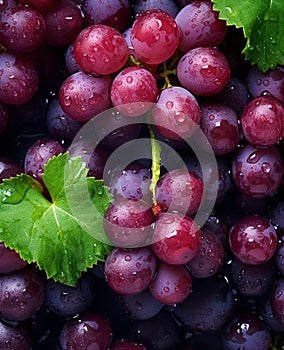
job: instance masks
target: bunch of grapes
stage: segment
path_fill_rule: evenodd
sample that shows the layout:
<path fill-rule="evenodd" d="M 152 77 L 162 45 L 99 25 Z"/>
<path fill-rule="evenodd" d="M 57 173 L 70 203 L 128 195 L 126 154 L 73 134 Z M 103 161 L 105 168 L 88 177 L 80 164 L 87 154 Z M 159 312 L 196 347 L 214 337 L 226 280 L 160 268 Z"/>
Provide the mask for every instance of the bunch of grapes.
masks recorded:
<path fill-rule="evenodd" d="M 234 27 L 228 27 L 208 0 L 136 0 L 2 0 L 0 6 L 0 180 L 24 173 L 33 177 L 43 186 L 45 198 L 50 199 L 42 177 L 45 165 L 51 157 L 67 152 L 72 156 L 81 156 L 88 169 L 88 175 L 103 180 L 112 196 L 112 202 L 104 212 L 103 225 L 106 236 L 113 248 L 104 261 L 83 272 L 77 284 L 72 287 L 48 278 L 37 266 L 22 260 L 17 252 L 0 243 L 0 349 L 27 350 L 209 350 L 276 350 L 284 341 L 284 202 L 283 198 L 284 75 L 283 66 L 264 72 L 246 60 L 241 52 L 244 45 L 243 33 Z M 82 130 L 89 130 L 96 142 L 83 138 Z M 157 166 L 153 155 L 157 144 L 159 149 Z"/>

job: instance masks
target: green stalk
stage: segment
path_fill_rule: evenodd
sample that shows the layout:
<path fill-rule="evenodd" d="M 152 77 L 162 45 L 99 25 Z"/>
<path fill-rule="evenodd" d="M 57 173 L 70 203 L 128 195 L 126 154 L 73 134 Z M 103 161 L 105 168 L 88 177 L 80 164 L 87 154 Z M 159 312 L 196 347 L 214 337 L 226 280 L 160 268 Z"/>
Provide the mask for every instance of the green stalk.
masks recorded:
<path fill-rule="evenodd" d="M 157 204 L 155 193 L 156 186 L 158 181 L 160 177 L 160 160 L 161 148 L 159 143 L 155 138 L 154 132 L 153 131 L 149 125 L 148 125 L 151 143 L 152 161 L 152 177 L 150 187 L 150 191 L 152 192 L 152 196 L 154 208 Z"/>

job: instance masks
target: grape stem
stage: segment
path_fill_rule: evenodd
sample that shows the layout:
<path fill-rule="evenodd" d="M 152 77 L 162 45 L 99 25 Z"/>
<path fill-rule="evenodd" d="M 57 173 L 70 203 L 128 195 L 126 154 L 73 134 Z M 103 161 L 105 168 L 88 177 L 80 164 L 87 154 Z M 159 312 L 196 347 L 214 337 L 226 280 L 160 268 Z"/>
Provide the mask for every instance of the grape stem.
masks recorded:
<path fill-rule="evenodd" d="M 161 89 L 164 90 L 164 89 L 172 87 L 172 85 L 169 78 L 170 75 L 176 75 L 176 69 L 168 69 L 167 66 L 166 62 L 163 62 L 163 71 L 160 75 L 160 77 L 164 78 L 165 82 Z"/>
<path fill-rule="evenodd" d="M 134 65 L 139 67 L 140 65 L 141 67 L 141 62 L 136 60 L 132 54 L 129 56 L 129 59 L 130 63 L 134 64 Z"/>
<path fill-rule="evenodd" d="M 151 183 L 149 188 L 152 193 L 152 198 L 154 207 L 157 207 L 157 203 L 155 194 L 156 186 L 160 176 L 160 159 L 161 149 L 160 145 L 156 139 L 154 133 L 149 124 L 148 125 L 151 143 L 152 161 L 152 174 Z"/>

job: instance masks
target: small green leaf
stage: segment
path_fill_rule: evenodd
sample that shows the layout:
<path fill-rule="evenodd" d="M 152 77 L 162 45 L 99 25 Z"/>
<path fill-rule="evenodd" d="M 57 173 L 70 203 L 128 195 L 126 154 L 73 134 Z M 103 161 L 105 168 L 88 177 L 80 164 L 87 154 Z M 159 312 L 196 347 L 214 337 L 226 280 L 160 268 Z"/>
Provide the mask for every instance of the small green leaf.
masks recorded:
<path fill-rule="evenodd" d="M 239 1 L 231 0 L 211 0 L 214 4 L 214 9 L 219 12 L 219 17 L 227 22 L 228 25 L 232 25 L 243 29 L 244 35 L 247 40 L 246 45 L 243 51 L 247 60 L 251 60 L 252 64 L 257 64 L 260 69 L 265 72 L 269 69 L 275 69 L 278 64 L 284 65 L 284 11 L 283 0 L 243 0 Z"/>
<path fill-rule="evenodd" d="M 74 285 L 78 280 L 82 272 L 100 260 L 104 260 L 111 248 L 106 239 L 103 231 L 102 216 L 111 199 L 101 181 L 87 176 L 87 170 L 80 157 L 72 158 L 66 153 L 51 159 L 46 165 L 43 180 L 50 194 L 51 202 L 43 196 L 41 186 L 30 176 L 23 174 L 15 178 L 7 179 L 0 185 L 0 240 L 4 241 L 5 245 L 17 251 L 23 259 L 29 262 L 36 262 L 40 269 L 45 270 L 47 276 L 68 285 Z M 74 213 L 71 204 L 72 200 L 76 200 L 77 205 L 83 212 L 87 202 L 89 207 L 93 204 L 92 217 L 89 211 L 86 223 Z M 84 229 L 84 224 L 88 225 L 92 224 L 93 232 Z"/>

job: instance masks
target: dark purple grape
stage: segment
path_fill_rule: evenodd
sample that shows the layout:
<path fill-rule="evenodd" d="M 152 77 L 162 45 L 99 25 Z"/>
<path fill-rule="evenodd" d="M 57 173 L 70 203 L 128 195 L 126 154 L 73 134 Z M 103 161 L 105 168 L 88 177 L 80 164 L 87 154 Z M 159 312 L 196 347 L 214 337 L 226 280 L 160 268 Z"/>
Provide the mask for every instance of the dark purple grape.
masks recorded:
<path fill-rule="evenodd" d="M 260 296 L 265 294 L 271 286 L 276 276 L 276 270 L 274 265 L 274 261 L 270 260 L 262 264 L 256 265 L 251 265 L 245 264 L 235 258 L 232 262 L 230 266 L 230 279 L 235 288 L 241 293 L 246 295 L 253 296 Z"/>
<path fill-rule="evenodd" d="M 21 325 L 17 326 L 8 325 L 2 322 L 0 322 L 0 349 L 4 349 L 21 350 L 30 350 L 31 348 L 32 343 L 31 339 L 31 335 L 26 327 Z"/>
<path fill-rule="evenodd" d="M 136 320 L 144 320 L 149 319 L 153 317 L 160 312 L 163 306 L 164 305 L 155 298 L 148 288 L 142 292 L 138 294 L 132 295 L 119 295 L 119 301 L 122 303 L 125 314 L 130 318 Z"/>
<path fill-rule="evenodd" d="M 74 138 L 81 128 L 85 123 L 74 119 L 67 116 L 63 111 L 61 107 L 57 98 L 55 98 L 49 105 L 47 109 L 46 116 L 46 123 L 49 133 L 53 138 L 59 142 L 71 143 Z"/>
<path fill-rule="evenodd" d="M 162 310 L 158 314 L 150 319 L 146 320 L 142 320 L 136 321 L 130 325 L 129 330 L 129 337 L 132 341 L 143 344 L 147 349 L 156 350 L 171 350 L 179 348 L 179 331 L 177 326 L 171 314 L 166 311 Z"/>
<path fill-rule="evenodd" d="M 268 292 L 268 293 L 261 296 L 258 300 L 258 311 L 260 315 L 271 330 L 272 331 L 276 333 L 283 333 L 284 331 L 284 323 L 277 319 L 274 314 L 271 307 L 270 297 L 270 293 L 271 291 Z"/>
<path fill-rule="evenodd" d="M 240 136 L 239 131 L 238 118 L 236 112 L 232 109 L 223 103 L 216 103 L 204 103 L 200 104 L 201 112 L 201 128 L 208 140 L 213 150 L 216 155 L 221 155 L 229 153 L 235 150 L 239 142 Z"/>
<path fill-rule="evenodd" d="M 163 11 L 169 14 L 170 15 L 171 15 L 174 19 L 180 9 L 178 7 L 174 0 L 146 0 L 148 1 L 142 0 L 137 0 L 135 4 L 134 10 L 135 16 L 137 16 L 143 12 L 150 10 L 156 10 L 158 9 Z"/>
<path fill-rule="evenodd" d="M 108 256 L 105 262 L 105 278 L 109 286 L 117 293 L 127 295 L 131 295 L 140 293 L 148 287 L 154 275 L 156 268 L 156 258 L 149 247 L 143 247 L 141 248 L 126 249 L 118 248 L 114 248 Z"/>
<path fill-rule="evenodd" d="M 274 315 L 276 319 L 283 323 L 284 323 L 284 278 L 280 276 L 275 282 L 270 293 L 270 298 L 271 308 Z"/>
<path fill-rule="evenodd" d="M 226 21 L 219 19 L 219 13 L 213 9 L 213 2 L 196 0 L 181 9 L 175 18 L 181 33 L 181 37 L 179 45 L 180 50 L 185 53 L 194 48 L 208 46 L 215 47 L 220 45 L 225 38 L 227 30 Z"/>
<path fill-rule="evenodd" d="M 74 56 L 78 64 L 84 72 L 95 75 L 107 75 L 119 71 L 125 64 L 129 56 L 129 51 L 127 43 L 122 34 L 110 27 L 102 24 L 94 24 L 83 29 L 74 42 Z"/>
<path fill-rule="evenodd" d="M 27 266 L 27 267 L 9 274 L 3 275 L 0 276 L 0 314 L 4 319 L 14 321 L 21 321 L 30 318 L 33 314 L 39 310 L 43 302 L 45 293 L 44 286 L 44 280 L 42 274 L 32 266 Z"/>
<path fill-rule="evenodd" d="M 6 133 L 8 124 L 8 119 L 9 115 L 8 110 L 5 104 L 0 102 L 0 135 L 2 135 Z"/>
<path fill-rule="evenodd" d="M 224 260 L 224 248 L 223 243 L 220 238 L 215 232 L 209 229 L 201 228 L 201 244 L 198 251 L 196 256 L 192 260 L 187 263 L 187 265 L 193 277 L 202 278 L 209 277 L 217 273 L 223 264 Z"/>
<path fill-rule="evenodd" d="M 5 103 L 18 105 L 28 101 L 35 93 L 38 87 L 38 76 L 37 72 L 31 62 L 24 57 L 17 54 L 6 52 L 0 52 L 0 100 Z"/>
<path fill-rule="evenodd" d="M 284 83 L 283 81 L 284 77 L 284 73 L 283 69 L 279 66 L 275 69 L 271 69 L 265 72 L 260 70 L 257 65 L 251 66 L 246 78 L 246 82 L 250 93 L 254 98 L 263 95 L 268 95 L 273 96 L 279 100 L 280 102 L 284 103 Z"/>
<path fill-rule="evenodd" d="M 117 341 L 112 344 L 110 350 L 147 350 L 144 346 L 130 341 L 124 340 L 120 340 L 122 341 Z"/>
<path fill-rule="evenodd" d="M 6 157 L 0 156 L 0 182 L 3 182 L 3 179 L 13 177 L 15 177 L 20 174 L 24 172 L 24 170 L 22 166 L 13 159 L 9 157 Z"/>
<path fill-rule="evenodd" d="M 46 28 L 45 21 L 42 15 L 37 11 L 32 8 L 24 6 L 17 6 L 4 11 L 1 15 L 0 36 L 1 44 L 5 46 L 10 51 L 22 53 L 31 52 L 38 48 L 42 43 L 45 37 L 46 33 Z"/>
<path fill-rule="evenodd" d="M 281 201 L 274 202 L 274 204 L 269 215 L 269 219 L 276 229 L 278 233 L 282 236 L 284 236 L 284 201 L 280 200 Z"/>
<path fill-rule="evenodd" d="M 271 336 L 270 332 L 262 320 L 257 314 L 251 313 L 237 315 L 232 317 L 224 327 L 221 332 L 221 336 L 222 344 L 225 350 L 237 350 L 241 349 L 246 350 L 268 350 L 271 342 Z"/>
<path fill-rule="evenodd" d="M 66 67 L 69 73 L 72 74 L 73 74 L 79 71 L 80 69 L 79 65 L 78 65 L 74 56 L 74 47 L 73 43 L 71 44 L 70 44 L 66 52 L 65 57 L 65 61 Z"/>
<path fill-rule="evenodd" d="M 105 0 L 101 1 L 91 0 L 86 0 L 83 2 L 82 9 L 85 17 L 85 21 L 87 26 L 95 24 L 102 24 L 107 25 L 121 32 L 126 29 L 127 26 L 130 19 L 131 11 L 130 4 L 128 0 Z"/>
<path fill-rule="evenodd" d="M 55 281 L 51 279 L 47 280 L 45 287 L 45 297 L 44 304 L 47 309 L 58 315 L 63 317 L 70 316 L 80 313 L 88 311 L 92 306 L 94 302 L 96 295 L 94 278 L 90 275 L 86 274 L 82 274 L 79 280 L 75 286 L 69 286 L 59 282 L 55 282 Z"/>
<path fill-rule="evenodd" d="M 150 283 L 149 288 L 151 292 L 155 299 L 164 304 L 169 305 L 174 305 L 183 301 L 189 296 L 192 291 L 192 279 L 191 275 L 185 265 L 170 265 L 166 263 L 160 263 L 156 274 L 154 278 Z"/>
<path fill-rule="evenodd" d="M 16 251 L 9 248 L 5 246 L 3 242 L 0 242 L 0 272 L 1 274 L 14 272 L 23 268 L 27 266 L 27 261 L 24 261 Z"/>
<path fill-rule="evenodd" d="M 158 217 L 155 223 L 154 229 L 151 240 L 152 244 L 151 245 L 153 251 L 159 259 L 168 264 L 178 265 L 187 263 L 195 257 L 201 244 L 201 233 L 199 228 L 191 217 L 178 213 L 161 213 Z"/>
<path fill-rule="evenodd" d="M 272 258 L 277 248 L 278 238 L 275 229 L 267 219 L 257 216 L 247 216 L 238 220 L 229 232 L 229 241 L 231 249 L 236 258 L 245 264 L 254 265 L 263 264 Z"/>
<path fill-rule="evenodd" d="M 278 149 L 274 146 L 263 148 L 258 148 L 250 144 L 247 144 L 238 151 L 233 160 L 232 167 L 232 175 L 236 186 L 241 192 L 251 197 L 260 198 L 268 196 L 274 193 L 280 185 L 284 172 L 283 159 Z"/>
<path fill-rule="evenodd" d="M 112 339 L 112 334 L 110 326 L 108 323 L 101 315 L 93 313 L 85 313 L 77 316 L 73 318 L 68 319 L 64 325 L 61 331 L 60 336 L 60 343 L 63 350 L 82 349 L 95 349 L 106 350 L 110 347 Z"/>
<path fill-rule="evenodd" d="M 149 241 L 150 235 L 152 231 L 152 225 L 155 219 L 152 209 L 147 203 L 141 200 L 124 198 L 125 197 L 117 197 L 110 205 L 105 212 L 103 224 L 105 233 L 115 247 L 131 248 L 146 245 Z"/>
<path fill-rule="evenodd" d="M 275 263 L 281 275 L 284 276 L 284 246 L 283 241 L 280 246 L 278 248 L 275 254 Z"/>
<path fill-rule="evenodd" d="M 190 91 L 193 95 L 200 95 L 204 96 L 213 95 L 224 89 L 230 78 L 230 67 L 226 56 L 215 48 L 211 47 L 199 47 L 190 50 L 182 56 L 177 66 L 177 76 L 182 86 Z"/>
<path fill-rule="evenodd" d="M 126 198 L 133 199 L 142 200 L 148 203 L 150 203 L 152 199 L 152 194 L 149 188 L 151 181 L 151 174 L 150 170 L 141 164 L 137 162 L 133 162 L 126 167 L 119 166 L 112 171 L 110 179 L 108 185 L 110 189 L 108 190 L 116 197 L 121 196 Z"/>
<path fill-rule="evenodd" d="M 210 332 L 219 330 L 226 322 L 232 311 L 234 302 L 234 297 L 231 288 L 225 280 L 216 276 L 202 279 L 195 279 L 193 282 L 193 291 L 186 300 L 176 306 L 174 310 L 175 315 L 180 322 L 191 329 L 198 332 Z"/>
<path fill-rule="evenodd" d="M 84 27 L 82 14 L 78 6 L 75 5 L 73 1 L 69 0 L 57 0 L 51 8 L 44 12 L 44 18 L 46 25 L 46 31 L 45 42 L 50 45 L 55 46 L 67 46 L 71 44 Z"/>
<path fill-rule="evenodd" d="M 252 197 L 246 194 L 245 194 L 238 190 L 235 190 L 233 194 L 234 196 L 233 200 L 234 202 L 234 207 L 237 212 L 242 216 L 255 215 L 263 216 L 267 216 L 268 209 L 273 205 L 273 201 L 275 200 L 275 196 L 271 195 L 259 198 Z"/>
<path fill-rule="evenodd" d="M 271 146 L 280 140 L 284 132 L 284 105 L 275 98 L 271 96 L 259 96 L 249 101 L 242 112 L 241 117 L 241 124 L 243 133 L 248 142 L 255 145 L 266 147 Z"/>
<path fill-rule="evenodd" d="M 203 183 L 199 176 L 195 172 L 182 169 L 177 169 L 168 172 L 160 178 L 158 182 L 155 190 L 156 200 L 162 211 L 177 211 L 188 215 L 192 215 L 196 213 L 200 206 L 203 198 Z"/>
<path fill-rule="evenodd" d="M 54 6 L 56 2 L 56 0 L 18 0 L 19 3 L 26 5 L 28 5 L 34 8 L 43 13 Z"/>

